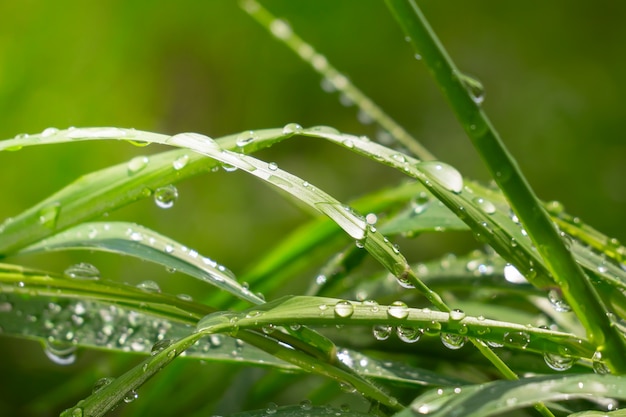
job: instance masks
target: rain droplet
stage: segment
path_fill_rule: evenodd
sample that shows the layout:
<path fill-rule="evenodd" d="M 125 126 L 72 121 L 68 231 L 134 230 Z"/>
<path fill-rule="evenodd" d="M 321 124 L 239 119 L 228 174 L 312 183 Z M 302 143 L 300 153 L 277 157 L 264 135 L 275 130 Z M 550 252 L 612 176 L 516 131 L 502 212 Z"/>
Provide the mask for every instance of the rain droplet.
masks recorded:
<path fill-rule="evenodd" d="M 181 147 L 187 147 L 195 150 L 206 151 L 210 150 L 214 151 L 214 150 L 218 151 L 222 150 L 221 146 L 213 139 L 208 136 L 196 133 L 191 133 L 181 133 L 173 136 L 166 140 L 166 143 L 177 145 Z"/>
<path fill-rule="evenodd" d="M 525 332 L 520 331 L 518 332 L 508 332 L 504 334 L 504 338 L 503 340 L 505 344 L 516 347 L 524 349 L 527 347 L 530 342 L 530 335 Z"/>
<path fill-rule="evenodd" d="M 173 344 L 173 341 L 169 339 L 164 339 L 158 341 L 154 343 L 151 349 L 151 356 L 154 356 L 163 350 L 167 348 Z"/>
<path fill-rule="evenodd" d="M 404 302 L 400 301 L 395 301 L 389 306 L 388 311 L 388 315 L 395 318 L 399 319 L 403 319 L 407 317 L 409 313 L 409 311 L 408 307 Z"/>
<path fill-rule="evenodd" d="M 149 162 L 149 158 L 146 156 L 137 156 L 130 160 L 127 165 L 128 173 L 131 175 L 135 174 L 139 172 L 145 168 Z"/>
<path fill-rule="evenodd" d="M 270 414 L 271 415 L 276 413 L 278 409 L 278 405 L 276 403 L 270 402 L 267 406 L 265 410 L 266 414 Z"/>
<path fill-rule="evenodd" d="M 377 218 L 376 214 L 372 213 L 370 213 L 366 215 L 365 219 L 367 224 L 370 225 L 375 225 L 378 219 Z"/>
<path fill-rule="evenodd" d="M 390 336 L 393 330 L 393 327 L 389 325 L 374 325 L 372 331 L 375 339 L 382 341 L 387 340 Z"/>
<path fill-rule="evenodd" d="M 450 312 L 449 314 L 450 320 L 456 321 L 459 321 L 464 319 L 466 315 L 465 312 L 459 309 L 455 309 L 451 311 Z"/>
<path fill-rule="evenodd" d="M 65 276 L 69 278 L 75 279 L 90 280 L 96 280 L 100 278 L 100 271 L 96 267 L 91 264 L 87 263 L 78 263 L 67 268 L 64 272 Z"/>
<path fill-rule="evenodd" d="M 453 167 L 445 163 L 434 161 L 426 161 L 418 164 L 417 167 L 430 174 L 445 188 L 457 194 L 461 192 L 463 188 L 463 179 L 460 173 Z"/>
<path fill-rule="evenodd" d="M 396 330 L 397 335 L 400 340 L 406 343 L 413 343 L 418 342 L 422 334 L 422 330 L 420 328 L 407 326 L 398 326 Z"/>
<path fill-rule="evenodd" d="M 334 308 L 334 311 L 336 315 L 343 318 L 347 318 L 351 316 L 354 312 L 354 307 L 349 301 L 345 300 L 342 300 L 337 302 Z"/>
<path fill-rule="evenodd" d="M 437 336 L 440 334 L 441 328 L 441 322 L 440 324 L 439 322 L 434 320 L 424 326 L 422 330 L 425 335 L 429 336 Z"/>
<path fill-rule="evenodd" d="M 302 126 L 296 123 L 289 123 L 284 126 L 283 129 L 282 133 L 285 135 L 289 135 L 294 134 L 301 133 L 303 130 Z"/>
<path fill-rule="evenodd" d="M 514 284 L 521 284 L 528 283 L 527 279 L 520 273 L 514 265 L 507 263 L 504 268 L 504 276 L 507 281 Z"/>
<path fill-rule="evenodd" d="M 552 369 L 556 371 L 564 371 L 570 369 L 573 365 L 576 360 L 572 357 L 568 357 L 550 353 L 544 353 L 544 359 L 545 363 Z"/>
<path fill-rule="evenodd" d="M 601 351 L 596 351 L 592 357 L 592 365 L 593 371 L 597 374 L 603 375 L 610 374 L 611 372 L 609 368 L 603 360 L 603 356 Z"/>
<path fill-rule="evenodd" d="M 54 202 L 47 205 L 40 209 L 39 213 L 39 223 L 48 228 L 55 228 L 56 224 L 61 208 L 60 202 Z"/>
<path fill-rule="evenodd" d="M 114 380 L 114 378 L 108 377 L 103 377 L 96 381 L 93 387 L 92 392 L 93 393 L 95 393 L 99 391 L 105 387 L 111 384 Z"/>
<path fill-rule="evenodd" d="M 466 339 L 464 336 L 454 334 L 446 333 L 441 333 L 440 337 L 443 345 L 449 349 L 454 350 L 460 349 L 464 346 Z"/>
<path fill-rule="evenodd" d="M 4 301 L 0 302 L 0 313 L 4 313 L 11 312 L 13 309 L 13 304 L 7 301 Z"/>
<path fill-rule="evenodd" d="M 161 187 L 155 190 L 154 195 L 154 201 L 158 207 L 164 209 L 168 209 L 172 207 L 178 198 L 178 192 L 177 188 L 173 185 L 166 185 L 168 186 Z"/>
<path fill-rule="evenodd" d="M 548 299 L 556 312 L 571 312 L 571 307 L 567 303 L 562 297 L 558 291 L 553 289 L 548 292 Z"/>
<path fill-rule="evenodd" d="M 137 399 L 138 397 L 138 395 L 136 391 L 134 390 L 132 390 L 128 392 L 123 399 L 124 402 L 126 403 L 130 403 Z"/>
<path fill-rule="evenodd" d="M 474 203 L 476 203 L 481 210 L 487 214 L 492 214 L 496 212 L 496 208 L 494 204 L 487 200 L 480 197 L 477 197 L 473 199 Z"/>
<path fill-rule="evenodd" d="M 268 169 L 272 171 L 276 171 L 278 168 L 278 167 L 277 163 L 273 162 L 270 162 L 268 165 Z"/>
<path fill-rule="evenodd" d="M 308 411 L 312 409 L 312 404 L 310 400 L 304 400 L 300 402 L 300 408 L 303 410 Z"/>
<path fill-rule="evenodd" d="M 44 348 L 44 352 L 49 359 L 58 365 L 70 365 L 76 362 L 76 351 L 77 347 L 74 343 L 62 341 L 46 340 Z"/>
<path fill-rule="evenodd" d="M 270 31 L 276 38 L 284 40 L 292 36 L 293 32 L 292 29 L 288 23 L 281 19 L 274 19 L 270 24 Z"/>
<path fill-rule="evenodd" d="M 59 131 L 59 129 L 53 127 L 49 127 L 45 129 L 44 129 L 41 134 L 42 138 L 50 137 L 51 136 L 56 135 Z"/>
<path fill-rule="evenodd" d="M 137 289 L 138 288 L 146 292 L 155 293 L 160 293 L 161 291 L 159 285 L 154 281 L 150 280 L 146 280 L 137 284 Z"/>
<path fill-rule="evenodd" d="M 479 105 L 484 101 L 485 93 L 483 84 L 478 80 L 463 73 L 459 73 L 459 78 L 462 83 L 468 92 L 470 96 L 474 102 Z"/>
<path fill-rule="evenodd" d="M 187 164 L 189 160 L 189 156 L 186 154 L 184 154 L 173 161 L 172 165 L 174 169 L 174 170 L 178 171 L 184 168 Z"/>
<path fill-rule="evenodd" d="M 221 165 L 223 170 L 226 172 L 233 172 L 237 171 L 238 168 L 236 166 L 224 163 Z"/>
<path fill-rule="evenodd" d="M 242 148 L 248 145 L 253 142 L 257 137 L 256 133 L 254 131 L 250 130 L 249 131 L 245 131 L 241 133 L 237 136 L 236 143 L 237 146 Z"/>

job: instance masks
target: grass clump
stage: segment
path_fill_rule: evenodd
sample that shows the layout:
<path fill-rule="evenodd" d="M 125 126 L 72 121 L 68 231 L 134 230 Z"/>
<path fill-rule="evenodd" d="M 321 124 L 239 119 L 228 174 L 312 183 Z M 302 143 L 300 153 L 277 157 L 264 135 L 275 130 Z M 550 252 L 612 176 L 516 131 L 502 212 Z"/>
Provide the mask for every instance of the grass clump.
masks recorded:
<path fill-rule="evenodd" d="M 274 17 L 256 1 L 245 0 L 241 7 L 321 74 L 326 82 L 358 106 L 361 116 L 380 125 L 402 148 L 323 126 L 304 127 L 294 122 L 273 129 L 247 130 L 215 139 L 195 132 L 167 135 L 115 127 L 50 129 L 0 142 L 0 151 L 73 142 L 118 141 L 175 148 L 93 171 L 0 225 L 0 252 L 10 263 L 0 264 L 0 324 L 5 335 L 41 341 L 49 358 L 59 365 L 74 363 L 78 349 L 142 354 L 142 360 L 113 375 L 94 377 L 89 366 L 72 379 L 78 387 L 89 377 L 94 388 L 74 405 L 64 403 L 73 393 L 63 391 L 64 416 L 101 416 L 115 409 L 121 414 L 158 412 L 164 398 L 171 398 L 190 415 L 287 416 L 329 415 L 360 416 L 483 416 L 512 412 L 516 415 L 594 415 L 596 409 L 616 416 L 626 388 L 621 376 L 624 372 L 624 247 L 565 213 L 559 203 L 543 203 L 537 198 L 484 112 L 482 83 L 458 71 L 414 1 L 387 0 L 388 7 L 440 87 L 496 183 L 488 186 L 464 177 L 456 168 L 435 158 L 314 49 L 295 34 L 289 23 Z M 315 216 L 271 249 L 243 276 L 178 240 L 140 224 L 107 218 L 110 212 L 151 197 L 159 208 L 171 208 L 179 195 L 174 183 L 221 169 L 247 173 Z M 298 137 L 322 141 L 391 168 L 407 179 L 347 203 L 279 165 L 253 155 Z M 192 295 L 162 291 L 158 283 L 148 278 L 134 286 L 103 275 L 90 263 L 75 264 L 62 271 L 45 271 L 19 264 L 15 258 L 72 250 L 98 251 L 140 259 L 193 278 L 200 289 Z M 435 233 L 473 233 L 480 245 L 471 252 L 420 262 L 412 261 L 393 240 Z M 184 368 L 188 362 L 208 364 L 210 373 Z M 299 404 L 276 405 L 275 399 L 305 397 Z M 152 377 L 166 382 L 141 388 Z"/>

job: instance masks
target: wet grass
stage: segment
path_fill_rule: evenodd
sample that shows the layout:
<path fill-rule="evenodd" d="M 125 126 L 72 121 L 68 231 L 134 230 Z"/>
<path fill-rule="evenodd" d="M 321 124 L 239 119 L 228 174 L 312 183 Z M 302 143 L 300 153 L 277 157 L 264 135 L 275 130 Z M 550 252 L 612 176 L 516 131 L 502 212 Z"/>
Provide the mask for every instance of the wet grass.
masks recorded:
<path fill-rule="evenodd" d="M 380 125 L 396 142 L 387 145 L 326 126 L 304 127 L 294 123 L 272 129 L 239 132 L 219 138 L 193 133 L 169 135 L 111 127 L 53 129 L 0 141 L 0 151 L 16 151 L 25 147 L 89 141 L 126 141 L 140 146 L 155 144 L 176 148 L 93 171 L 0 225 L 0 251 L 8 263 L 0 264 L 0 325 L 5 335 L 42 342 L 48 358 L 60 365 L 72 364 L 85 349 L 141 355 L 143 360 L 118 373 L 93 378 L 95 365 L 77 370 L 66 385 L 92 391 L 61 414 L 68 416 L 101 416 L 113 410 L 121 415 L 159 414 L 277 416 L 341 415 L 348 416 L 378 415 L 486 416 L 510 411 L 514 415 L 594 415 L 596 409 L 613 416 L 626 394 L 623 327 L 626 281 L 621 244 L 568 215 L 559 203 L 539 201 L 482 109 L 481 83 L 458 70 L 413 1 L 388 0 L 388 6 L 443 92 L 495 180 L 488 186 L 464 177 L 456 168 L 436 159 L 295 32 L 286 21 L 274 17 L 256 1 L 243 1 L 241 7 L 321 74 L 326 82 L 359 107 L 359 116 Z M 313 214 L 313 218 L 290 233 L 242 276 L 180 241 L 139 224 L 107 219 L 110 212 L 148 198 L 163 210 L 175 206 L 178 195 L 175 183 L 218 170 L 243 172 L 270 186 L 282 197 Z M 340 201 L 319 186 L 253 154 L 299 137 L 323 141 L 396 170 L 407 179 L 349 202 Z M 191 295 L 165 292 L 151 278 L 132 285 L 102 274 L 93 264 L 79 263 L 61 271 L 39 271 L 18 263 L 32 255 L 69 250 L 101 251 L 116 254 L 120 264 L 133 257 L 196 280 L 203 289 Z M 477 239 L 476 249 L 466 254 L 446 254 L 426 262 L 416 262 L 393 241 L 451 233 L 469 233 Z M 76 392 L 63 388 L 39 407 L 69 408 Z"/>

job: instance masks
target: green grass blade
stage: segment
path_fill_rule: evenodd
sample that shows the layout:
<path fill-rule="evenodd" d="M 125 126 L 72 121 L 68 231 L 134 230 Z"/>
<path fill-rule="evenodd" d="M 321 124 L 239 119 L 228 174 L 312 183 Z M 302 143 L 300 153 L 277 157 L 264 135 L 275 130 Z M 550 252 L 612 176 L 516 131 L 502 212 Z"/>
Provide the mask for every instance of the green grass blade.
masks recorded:
<path fill-rule="evenodd" d="M 133 256 L 141 259 L 159 264 L 186 274 L 230 293 L 243 300 L 256 304 L 262 304 L 263 300 L 239 283 L 231 271 L 209 258 L 203 256 L 196 251 L 188 248 L 169 238 L 137 224 L 121 222 L 95 222 L 78 225 L 28 247 L 20 252 L 24 254 L 58 250 L 78 249 L 89 250 L 98 250 Z"/>
<path fill-rule="evenodd" d="M 468 78 L 461 73 L 447 54 L 415 2 L 411 0 L 387 0 L 387 4 L 440 87 L 496 182 L 519 217 L 549 270 L 588 333 L 590 339 L 595 343 L 613 371 L 617 373 L 626 373 L 626 357 L 622 354 L 626 349 L 626 343 L 623 337 L 606 318 L 606 311 L 598 294 L 561 239 L 554 224 L 540 203 L 481 107 L 482 95 L 467 84 Z"/>
<path fill-rule="evenodd" d="M 572 375 L 567 376 L 533 377 L 517 381 L 499 381 L 467 387 L 437 390 L 428 392 L 414 400 L 410 407 L 395 415 L 399 417 L 417 416 L 426 414 L 432 417 L 454 416 L 473 417 L 486 417 L 530 406 L 539 401 L 556 401 L 597 398 L 626 399 L 626 380 L 618 376 L 606 375 Z"/>
<path fill-rule="evenodd" d="M 418 157 L 424 160 L 431 160 L 435 157 L 403 128 L 388 115 L 360 90 L 351 83 L 349 79 L 329 63 L 325 57 L 314 50 L 312 46 L 308 44 L 296 34 L 286 21 L 277 18 L 255 0 L 244 0 L 239 2 L 244 11 L 245 11 L 278 39 L 293 51 L 317 72 L 335 89 L 358 106 L 363 115 L 380 125 L 384 129 L 394 138 Z"/>

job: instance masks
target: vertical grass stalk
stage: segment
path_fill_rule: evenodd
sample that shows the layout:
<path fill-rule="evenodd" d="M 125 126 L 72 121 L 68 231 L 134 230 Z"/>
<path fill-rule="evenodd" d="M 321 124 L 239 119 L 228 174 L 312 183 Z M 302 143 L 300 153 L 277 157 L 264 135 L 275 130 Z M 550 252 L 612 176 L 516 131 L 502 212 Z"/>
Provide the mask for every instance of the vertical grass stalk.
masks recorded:
<path fill-rule="evenodd" d="M 588 336 L 613 373 L 620 374 L 626 373 L 626 343 L 622 334 L 612 326 L 606 315 L 606 310 L 592 284 L 577 263 L 559 235 L 558 231 L 519 169 L 515 160 L 509 153 L 480 105 L 483 97 L 479 84 L 459 71 L 432 30 L 421 11 L 413 0 L 386 0 L 387 4 L 439 86 L 493 177 L 521 221 L 566 299 L 587 331 Z"/>

